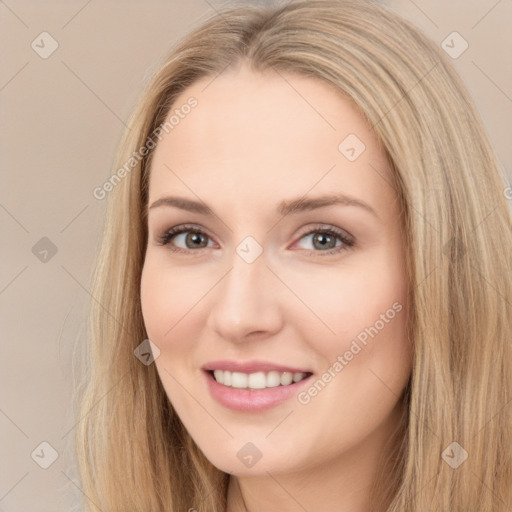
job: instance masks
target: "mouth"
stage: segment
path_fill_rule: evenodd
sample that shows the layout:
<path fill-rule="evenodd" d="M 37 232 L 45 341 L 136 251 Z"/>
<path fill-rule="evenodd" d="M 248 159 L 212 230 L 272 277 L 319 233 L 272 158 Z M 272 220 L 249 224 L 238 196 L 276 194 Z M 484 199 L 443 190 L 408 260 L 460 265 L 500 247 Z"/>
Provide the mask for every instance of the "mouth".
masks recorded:
<path fill-rule="evenodd" d="M 227 387 L 238 389 L 259 390 L 284 386 L 288 386 L 301 381 L 311 376 L 313 372 L 281 372 L 274 370 L 266 372 L 260 371 L 252 373 L 248 373 L 217 369 L 213 370 L 205 370 L 217 383 Z"/>
<path fill-rule="evenodd" d="M 300 391 L 312 378 L 313 372 L 305 369 L 295 368 L 263 362 L 257 362 L 245 363 L 229 361 L 217 361 L 206 365 L 202 368 L 208 390 L 212 398 L 224 407 L 235 411 L 246 412 L 260 412 L 274 407 L 288 401 Z"/>

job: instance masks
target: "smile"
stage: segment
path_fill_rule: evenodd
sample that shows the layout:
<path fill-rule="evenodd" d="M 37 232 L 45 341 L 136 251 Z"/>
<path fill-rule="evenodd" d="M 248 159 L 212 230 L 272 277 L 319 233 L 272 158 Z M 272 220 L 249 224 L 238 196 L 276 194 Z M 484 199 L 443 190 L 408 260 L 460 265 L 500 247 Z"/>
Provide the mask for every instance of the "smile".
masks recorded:
<path fill-rule="evenodd" d="M 291 399 L 305 387 L 314 373 L 304 368 L 296 368 L 264 361 L 241 362 L 237 361 L 214 361 L 202 367 L 206 386 L 212 398 L 225 408 L 242 412 L 260 412 L 277 406 Z"/>
<path fill-rule="evenodd" d="M 301 372 L 283 372 L 273 371 L 265 372 L 261 371 L 249 374 L 240 372 L 234 372 L 218 369 L 211 372 L 216 382 L 227 387 L 242 389 L 259 389 L 272 388 L 280 386 L 287 386 L 293 383 L 299 382 L 311 374 Z"/>

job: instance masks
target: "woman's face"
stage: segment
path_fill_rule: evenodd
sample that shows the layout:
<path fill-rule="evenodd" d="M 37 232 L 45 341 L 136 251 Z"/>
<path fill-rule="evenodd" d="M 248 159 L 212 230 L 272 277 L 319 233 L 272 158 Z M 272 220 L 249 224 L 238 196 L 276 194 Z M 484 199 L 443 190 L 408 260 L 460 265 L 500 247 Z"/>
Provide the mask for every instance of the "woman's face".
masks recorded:
<path fill-rule="evenodd" d="M 401 396 L 411 371 L 411 348 L 406 329 L 407 287 L 398 198 L 390 183 L 391 170 L 375 135 L 351 104 L 326 83 L 299 75 L 260 74 L 244 66 L 194 83 L 175 101 L 173 128 L 163 136 L 154 152 L 149 183 L 148 242 L 141 283 L 142 309 L 148 336 L 161 352 L 154 362 L 169 399 L 192 438 L 212 463 L 225 472 L 238 475 L 282 474 L 357 457 L 370 463 L 398 421 Z M 196 107 L 180 109 L 191 96 L 197 100 Z M 174 227 L 183 227 L 183 234 L 167 233 Z"/>

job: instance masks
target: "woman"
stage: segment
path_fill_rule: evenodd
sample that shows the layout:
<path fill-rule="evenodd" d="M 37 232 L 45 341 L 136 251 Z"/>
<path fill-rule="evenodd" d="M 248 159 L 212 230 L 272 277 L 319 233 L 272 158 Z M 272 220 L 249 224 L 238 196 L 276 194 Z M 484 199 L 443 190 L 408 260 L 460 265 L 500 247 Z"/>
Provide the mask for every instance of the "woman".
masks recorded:
<path fill-rule="evenodd" d="M 512 506 L 511 453 L 512 347 L 511 213 L 504 192 L 504 182 L 472 101 L 445 55 L 416 29 L 385 9 L 358 1 L 315 0 L 273 8 L 239 7 L 225 10 L 189 35 L 167 58 L 146 87 L 121 144 L 110 186 L 107 217 L 92 290 L 89 383 L 82 399 L 76 443 L 85 496 L 101 510 L 202 511 L 333 510 L 340 511 L 506 511 Z"/>

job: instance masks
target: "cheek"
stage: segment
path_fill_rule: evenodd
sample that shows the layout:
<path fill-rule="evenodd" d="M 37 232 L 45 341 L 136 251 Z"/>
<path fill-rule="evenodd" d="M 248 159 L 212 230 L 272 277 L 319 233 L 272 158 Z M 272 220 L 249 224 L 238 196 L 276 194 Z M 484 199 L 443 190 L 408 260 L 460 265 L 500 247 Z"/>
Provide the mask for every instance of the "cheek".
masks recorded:
<path fill-rule="evenodd" d="M 156 341 L 164 342 L 173 338 L 175 334 L 190 322 L 186 322 L 194 315 L 201 309 L 197 307 L 208 288 L 208 281 L 203 280 L 196 272 L 193 277 L 193 282 L 190 275 L 182 271 L 177 267 L 173 268 L 166 264 L 162 257 L 148 253 L 143 269 L 141 279 L 141 304 L 143 317 L 148 336 Z M 200 283 L 205 283 L 203 287 Z"/>
<path fill-rule="evenodd" d="M 173 294 L 166 293 L 165 277 L 158 272 L 156 266 L 151 264 L 151 258 L 147 258 L 142 272 L 141 281 L 141 305 L 144 322 L 149 338 L 155 341 L 163 339 L 166 331 L 171 327 L 172 313 L 174 311 Z M 159 275 L 164 278 L 159 280 Z"/>
<path fill-rule="evenodd" d="M 201 332 L 207 320 L 208 311 L 212 308 L 208 305 L 208 293 L 219 279 L 210 269 L 203 268 L 185 269 L 177 265 L 170 265 L 166 255 L 148 251 L 142 273 L 140 290 L 142 314 L 148 338 L 159 348 L 160 354 L 154 361 L 163 385 L 174 406 L 181 410 L 179 404 L 184 403 L 183 408 L 190 407 L 188 394 L 184 394 L 180 383 L 188 382 L 193 376 L 198 375 L 198 357 Z"/>
<path fill-rule="evenodd" d="M 300 271 L 289 275 L 289 283 L 293 281 L 293 288 L 298 298 L 310 309 L 300 316 L 301 330 L 309 340 L 314 340 L 316 351 L 324 355 L 331 363 L 339 355 L 352 350 L 353 355 L 347 354 L 348 358 L 355 359 L 355 353 L 369 357 L 375 352 L 400 350 L 408 345 L 406 329 L 407 295 L 407 281 L 402 260 L 392 250 L 381 250 L 368 255 L 368 257 L 348 259 L 337 268 L 329 267 L 317 269 L 313 278 L 308 279 L 298 278 Z M 354 342 L 361 346 L 359 351 Z"/>
<path fill-rule="evenodd" d="M 325 436 L 325 442 L 315 448 L 326 453 L 333 448 L 333 439 L 339 439 L 348 446 L 378 428 L 391 413 L 410 376 L 412 350 L 407 331 L 407 279 L 400 261 L 380 254 L 361 265 L 345 266 L 338 274 L 334 272 L 311 283 L 308 290 L 303 286 L 304 297 L 308 296 L 316 307 L 322 320 L 334 333 L 325 327 L 312 315 L 308 315 L 308 320 L 303 320 L 302 330 L 308 329 L 307 338 L 322 357 L 324 372 L 297 398 L 309 420 L 311 429 L 321 430 Z M 318 291 L 321 286 L 324 291 L 323 295 Z"/>
<path fill-rule="evenodd" d="M 190 322 L 198 312 L 193 306 L 201 296 L 200 291 L 186 285 L 191 279 L 175 268 L 171 268 L 157 255 L 147 253 L 141 277 L 140 291 L 142 312 L 144 323 L 148 337 L 160 350 L 159 356 L 155 360 L 156 368 L 163 386 L 169 399 L 177 410 L 182 411 L 190 406 L 180 384 L 190 377 L 192 359 L 190 355 L 195 347 L 194 341 L 197 337 L 190 329 L 194 322 Z"/>

